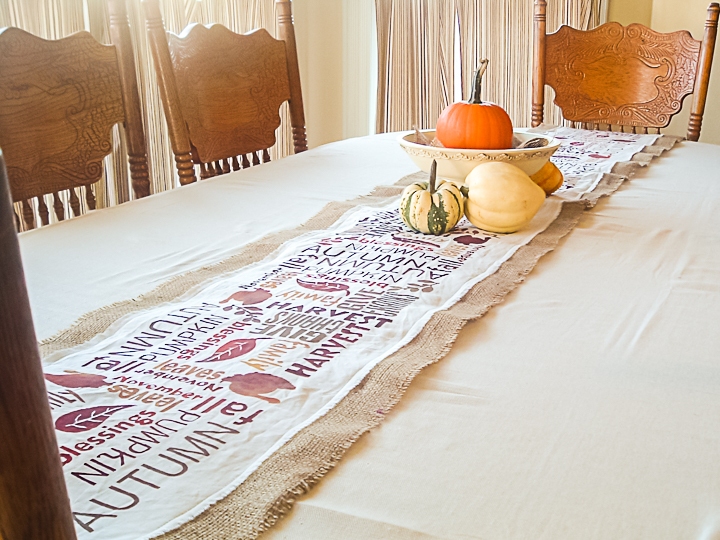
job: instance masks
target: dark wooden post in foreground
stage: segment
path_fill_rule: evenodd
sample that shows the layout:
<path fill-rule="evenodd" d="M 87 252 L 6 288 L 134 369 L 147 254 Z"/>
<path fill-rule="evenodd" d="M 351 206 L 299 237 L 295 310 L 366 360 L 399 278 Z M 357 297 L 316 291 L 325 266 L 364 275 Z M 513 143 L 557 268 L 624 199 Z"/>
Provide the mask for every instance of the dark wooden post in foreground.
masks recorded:
<path fill-rule="evenodd" d="M 0 152 L 0 537 L 4 540 L 75 540 L 76 536 L 50 412 L 19 251 L 4 160 Z"/>

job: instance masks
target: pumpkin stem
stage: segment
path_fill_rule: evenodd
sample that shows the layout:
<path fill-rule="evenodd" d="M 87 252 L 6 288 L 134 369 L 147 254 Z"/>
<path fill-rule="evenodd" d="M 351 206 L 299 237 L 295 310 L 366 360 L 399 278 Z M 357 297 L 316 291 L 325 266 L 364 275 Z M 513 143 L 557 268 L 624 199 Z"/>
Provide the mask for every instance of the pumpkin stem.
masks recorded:
<path fill-rule="evenodd" d="M 480 64 L 474 75 L 473 88 L 468 103 L 473 104 L 482 104 L 481 96 L 482 82 L 482 78 L 487 68 L 489 61 L 488 59 L 484 59 L 480 61 Z"/>
<path fill-rule="evenodd" d="M 430 170 L 429 187 L 429 191 L 432 195 L 435 191 L 436 180 L 437 162 L 436 160 L 433 160 L 431 166 Z"/>

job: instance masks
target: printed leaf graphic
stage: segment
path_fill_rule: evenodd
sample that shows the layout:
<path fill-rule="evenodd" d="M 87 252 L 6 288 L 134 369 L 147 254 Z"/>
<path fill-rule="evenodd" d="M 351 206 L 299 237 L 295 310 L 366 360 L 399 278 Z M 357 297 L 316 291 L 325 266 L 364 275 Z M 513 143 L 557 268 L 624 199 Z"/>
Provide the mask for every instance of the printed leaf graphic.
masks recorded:
<path fill-rule="evenodd" d="M 239 374 L 223 378 L 222 381 L 231 383 L 230 390 L 243 396 L 256 397 L 271 403 L 279 403 L 279 399 L 259 395 L 272 392 L 279 389 L 295 389 L 295 386 L 284 378 L 269 374 L 255 372 L 243 375 Z"/>
<path fill-rule="evenodd" d="M 332 293 L 337 292 L 345 292 L 346 295 L 349 294 L 349 288 L 347 285 L 329 282 L 312 282 L 304 281 L 297 279 L 297 283 L 302 287 L 313 290 Z"/>
<path fill-rule="evenodd" d="M 483 244 L 487 242 L 490 238 L 479 238 L 469 235 L 465 235 L 453 238 L 454 241 L 465 245 L 476 244 Z"/>
<path fill-rule="evenodd" d="M 267 338 L 258 338 L 254 339 L 242 339 L 232 340 L 219 347 L 213 355 L 204 360 L 198 360 L 197 363 L 223 361 L 232 359 L 243 355 L 251 351 L 255 348 L 257 339 L 269 339 Z"/>
<path fill-rule="evenodd" d="M 61 416 L 56 420 L 55 425 L 56 429 L 61 431 L 73 433 L 88 431 L 97 427 L 104 423 L 111 415 L 121 410 L 130 407 L 134 405 L 120 405 L 118 406 L 99 406 L 77 410 Z"/>
<path fill-rule="evenodd" d="M 76 372 L 66 372 L 69 374 L 44 374 L 44 378 L 58 385 L 68 388 L 97 388 L 111 384 L 104 381 L 104 376 L 92 374 L 88 374 Z"/>
<path fill-rule="evenodd" d="M 226 303 L 232 300 L 240 302 L 244 305 L 256 304 L 265 301 L 273 296 L 270 292 L 263 289 L 257 289 L 253 291 L 240 291 L 233 294 L 225 300 L 221 300 L 220 303 Z"/>

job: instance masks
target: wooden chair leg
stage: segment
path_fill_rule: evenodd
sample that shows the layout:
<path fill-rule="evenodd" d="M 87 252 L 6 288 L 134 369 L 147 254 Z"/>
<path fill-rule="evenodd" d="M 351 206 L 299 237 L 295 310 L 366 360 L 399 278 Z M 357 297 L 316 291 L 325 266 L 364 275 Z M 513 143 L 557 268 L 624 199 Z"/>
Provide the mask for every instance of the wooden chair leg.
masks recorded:
<path fill-rule="evenodd" d="M 194 165 L 190 152 L 175 155 L 175 160 L 181 186 L 182 185 L 186 185 L 196 181 Z"/>
<path fill-rule="evenodd" d="M 128 158 L 131 178 L 131 182 L 136 198 L 141 198 L 150 194 L 149 175 L 149 171 L 147 157 L 146 155 L 136 156 L 138 155 L 129 155 Z M 178 172 L 180 172 L 179 165 L 178 167 Z"/>
<path fill-rule="evenodd" d="M 174 154 L 181 185 L 185 185 L 196 181 L 195 173 L 191 156 L 191 145 L 185 122 L 181 111 L 180 100 L 176 87 L 171 57 L 166 42 L 166 34 L 157 0 L 143 1 L 145 11 L 149 41 L 153 58 L 158 74 L 159 87 L 163 102 L 172 147 Z"/>
<path fill-rule="evenodd" d="M 307 142 L 306 127 L 294 127 L 292 128 L 294 147 L 294 151 L 296 154 L 308 150 Z"/>
<path fill-rule="evenodd" d="M 702 124 L 702 120 L 705 108 L 711 68 L 717 34 L 718 24 L 718 20 L 720 13 L 720 4 L 713 2 L 708 6 L 708 13 L 705 25 L 705 30 L 696 71 L 695 85 L 693 91 L 693 99 L 687 135 L 687 139 L 691 141 L 698 141 Z"/>
<path fill-rule="evenodd" d="M 294 152 L 298 153 L 308 149 L 305 125 L 304 110 L 297 57 L 297 51 L 292 12 L 292 2 L 288 0 L 276 0 L 276 9 L 279 38 L 285 42 L 286 48 L 290 94 L 289 109 L 293 134 Z"/>
<path fill-rule="evenodd" d="M 532 115 L 531 125 L 535 127 L 542 124 L 544 117 L 545 72 L 546 68 L 546 0 L 535 0 L 534 7 L 534 46 L 533 53 L 534 57 L 533 62 L 534 67 L 533 72 L 533 92 Z"/>
<path fill-rule="evenodd" d="M 111 41 L 117 48 L 119 65 L 121 73 L 121 83 L 123 87 L 125 116 L 125 132 L 128 149 L 130 167 L 131 183 L 136 198 L 144 197 L 150 194 L 146 146 L 137 80 L 136 69 L 129 22 L 126 4 L 126 0 L 110 0 L 108 5 Z"/>

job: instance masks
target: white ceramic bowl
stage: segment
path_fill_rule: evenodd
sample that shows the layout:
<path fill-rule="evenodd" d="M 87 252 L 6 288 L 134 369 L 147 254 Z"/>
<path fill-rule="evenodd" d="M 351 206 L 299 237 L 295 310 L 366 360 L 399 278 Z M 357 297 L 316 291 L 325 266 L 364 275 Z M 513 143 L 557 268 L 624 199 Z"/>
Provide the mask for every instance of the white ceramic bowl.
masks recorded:
<path fill-rule="evenodd" d="M 440 148 L 416 143 L 416 133 L 410 133 L 400 138 L 399 142 L 416 165 L 425 172 L 429 172 L 433 159 L 437 160 L 437 175 L 461 185 L 471 170 L 481 163 L 493 161 L 501 161 L 510 163 L 522 169 L 526 174 L 531 175 L 537 172 L 544 165 L 560 146 L 561 142 L 551 137 L 534 133 L 528 133 L 516 130 L 513 135 L 522 142 L 534 138 L 540 137 L 548 139 L 548 145 L 540 148 L 491 150 L 460 149 Z M 423 130 L 422 132 L 430 141 L 435 137 L 435 130 Z"/>

